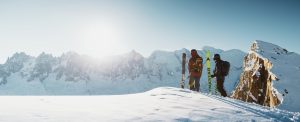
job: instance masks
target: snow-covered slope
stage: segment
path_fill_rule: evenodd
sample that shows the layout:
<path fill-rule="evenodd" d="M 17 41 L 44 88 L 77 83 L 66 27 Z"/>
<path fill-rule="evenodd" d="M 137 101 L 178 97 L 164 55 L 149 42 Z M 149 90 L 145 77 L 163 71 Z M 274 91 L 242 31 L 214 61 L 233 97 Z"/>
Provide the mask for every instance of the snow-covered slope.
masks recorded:
<path fill-rule="evenodd" d="M 274 87 L 283 95 L 283 102 L 279 107 L 279 108 L 284 109 L 291 111 L 300 111 L 300 104 L 299 106 L 300 98 L 298 96 L 300 89 L 300 55 L 296 53 L 292 52 L 289 52 L 288 50 L 276 45 L 267 42 L 256 40 L 255 43 L 256 43 L 258 47 L 256 52 L 271 61 L 273 64 L 272 72 L 276 75 L 279 80 L 273 82 Z"/>
<path fill-rule="evenodd" d="M 1 110 L 0 108 L 1 116 L 0 121 L 11 122 L 9 121 L 20 122 L 31 122 L 35 121 L 50 122 L 63 122 L 67 121 L 74 122 L 100 122 L 98 121 L 109 122 L 127 121 L 129 122 L 138 121 L 176 121 L 180 122 L 195 121 L 286 121 L 299 121 L 300 114 L 296 113 L 262 107 L 254 104 L 250 104 L 239 101 L 221 97 L 198 93 L 192 92 L 192 91 L 169 87 L 164 87 L 162 88 L 157 88 L 147 92 L 143 93 L 124 95 L 98 96 L 15 96 L 0 96 Z"/>
<path fill-rule="evenodd" d="M 164 51 L 154 51 L 147 59 L 135 51 L 122 55 L 110 57 L 100 60 L 94 59 L 90 57 L 71 52 L 66 53 L 59 57 L 54 57 L 50 54 L 43 53 L 36 57 L 29 56 L 24 53 L 17 53 L 8 59 L 6 63 L 0 66 L 0 94 L 5 95 L 72 95 L 101 94 L 122 94 L 142 92 L 161 86 L 167 86 L 178 87 L 181 76 L 181 56 L 183 52 L 187 54 L 187 59 L 190 58 L 190 52 L 186 48 L 172 52 Z M 225 51 L 209 47 L 205 47 L 197 52 L 204 58 L 206 50 L 210 50 L 212 54 L 216 53 L 220 53 L 222 57 L 232 63 L 230 74 L 225 83 L 226 90 L 229 94 L 234 88 L 241 72 L 242 60 L 245 53 L 239 50 L 233 50 Z M 203 75 L 201 79 L 201 92 L 207 92 L 207 80 L 206 65 L 203 71 Z"/>

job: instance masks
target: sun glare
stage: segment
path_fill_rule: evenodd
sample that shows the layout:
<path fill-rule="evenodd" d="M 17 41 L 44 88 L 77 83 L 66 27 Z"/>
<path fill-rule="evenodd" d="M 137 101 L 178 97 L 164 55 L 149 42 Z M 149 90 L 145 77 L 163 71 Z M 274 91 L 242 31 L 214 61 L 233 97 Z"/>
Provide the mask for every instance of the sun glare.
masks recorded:
<path fill-rule="evenodd" d="M 93 24 L 86 27 L 86 29 L 84 29 L 83 47 L 85 51 L 83 51 L 87 53 L 90 55 L 96 56 L 96 57 L 100 58 L 104 56 L 108 56 L 118 54 L 118 51 L 122 48 L 120 42 L 120 35 L 118 30 L 117 27 L 110 23 L 104 23 L 102 24 Z"/>

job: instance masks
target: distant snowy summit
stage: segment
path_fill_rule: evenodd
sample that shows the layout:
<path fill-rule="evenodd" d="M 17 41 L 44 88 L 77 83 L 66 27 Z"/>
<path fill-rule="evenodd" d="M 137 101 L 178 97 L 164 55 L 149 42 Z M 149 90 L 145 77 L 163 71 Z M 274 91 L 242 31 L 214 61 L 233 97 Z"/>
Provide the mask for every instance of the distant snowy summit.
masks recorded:
<path fill-rule="evenodd" d="M 266 42 L 259 40 L 255 40 L 253 44 L 252 45 L 250 50 L 258 53 L 262 55 L 266 54 L 271 55 L 269 54 L 285 55 L 291 54 L 294 52 L 290 52 L 286 49 L 274 44 Z"/>

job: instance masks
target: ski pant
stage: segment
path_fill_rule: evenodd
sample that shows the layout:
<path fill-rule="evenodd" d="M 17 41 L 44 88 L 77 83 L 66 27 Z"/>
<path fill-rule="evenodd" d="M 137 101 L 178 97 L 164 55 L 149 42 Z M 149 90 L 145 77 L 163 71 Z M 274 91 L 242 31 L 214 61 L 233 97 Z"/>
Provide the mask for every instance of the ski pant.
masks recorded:
<path fill-rule="evenodd" d="M 198 77 L 190 76 L 189 82 L 190 90 L 197 91 L 199 92 L 200 90 L 200 77 Z"/>
<path fill-rule="evenodd" d="M 226 97 L 227 95 L 226 91 L 224 89 L 224 84 L 225 76 L 218 76 L 216 77 L 217 83 L 217 88 L 219 92 L 220 92 L 223 97 Z"/>

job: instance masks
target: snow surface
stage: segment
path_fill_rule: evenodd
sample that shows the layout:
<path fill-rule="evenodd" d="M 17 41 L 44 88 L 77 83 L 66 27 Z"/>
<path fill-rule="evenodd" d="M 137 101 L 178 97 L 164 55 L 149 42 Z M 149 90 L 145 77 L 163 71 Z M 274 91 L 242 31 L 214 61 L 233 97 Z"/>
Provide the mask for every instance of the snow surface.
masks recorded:
<path fill-rule="evenodd" d="M 64 121 L 81 122 L 96 122 L 103 121 L 107 122 L 126 121 L 130 122 L 135 121 L 218 121 L 299 121 L 300 114 L 276 109 L 272 109 L 227 98 L 194 92 L 182 89 L 170 87 L 160 87 L 147 92 L 134 94 L 122 95 L 84 96 L 0 96 L 0 121 L 11 122 L 32 122 L 36 121 L 41 122 L 60 122 Z"/>

